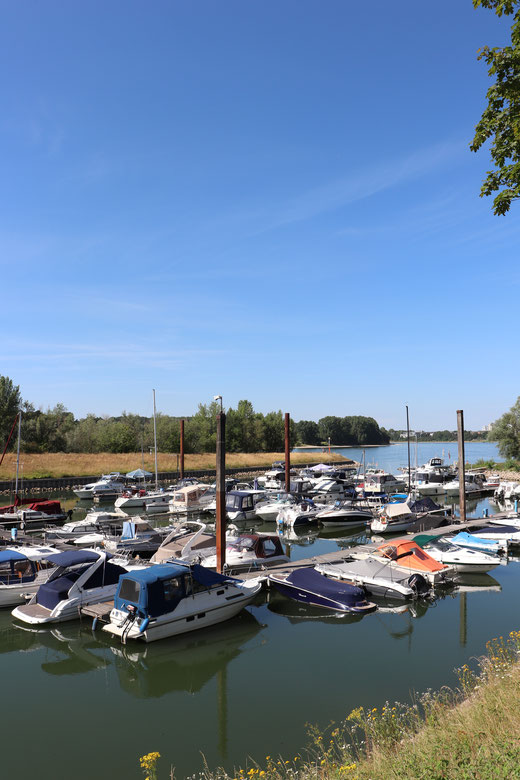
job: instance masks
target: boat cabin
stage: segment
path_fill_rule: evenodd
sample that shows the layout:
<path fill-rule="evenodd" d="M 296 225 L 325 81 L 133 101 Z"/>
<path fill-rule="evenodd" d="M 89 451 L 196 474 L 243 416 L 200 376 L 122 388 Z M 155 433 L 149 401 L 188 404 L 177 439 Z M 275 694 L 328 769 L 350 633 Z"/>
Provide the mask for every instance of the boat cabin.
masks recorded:
<path fill-rule="evenodd" d="M 144 620 L 157 617 L 173 611 L 184 598 L 205 591 L 220 587 L 233 580 L 196 564 L 190 566 L 165 563 L 155 565 L 140 571 L 126 573 L 121 577 L 114 601 L 114 609 L 132 613 Z M 193 620 L 193 616 L 189 615 L 186 620 Z"/>
<path fill-rule="evenodd" d="M 232 539 L 228 539 L 226 543 L 226 551 L 230 553 L 251 553 L 251 558 L 262 559 L 267 559 L 276 556 L 285 556 L 283 548 L 279 537 L 275 535 L 269 535 L 247 534 Z"/>
<path fill-rule="evenodd" d="M 199 504 L 201 497 L 208 491 L 208 485 L 197 484 L 195 485 L 189 485 L 174 492 L 169 503 L 170 508 L 174 510 L 179 509 L 188 509 L 191 507 L 195 507 Z"/>
<path fill-rule="evenodd" d="M 47 557 L 55 554 L 58 552 L 55 548 L 47 547 L 42 547 L 38 548 L 30 548 L 31 558 L 19 550 L 11 549 L 5 549 L 0 552 L 0 586 L 16 585 L 33 582 L 39 572 L 43 569 L 51 568 L 53 564 L 48 562 Z M 27 550 L 29 553 L 29 548 L 22 548 Z"/>

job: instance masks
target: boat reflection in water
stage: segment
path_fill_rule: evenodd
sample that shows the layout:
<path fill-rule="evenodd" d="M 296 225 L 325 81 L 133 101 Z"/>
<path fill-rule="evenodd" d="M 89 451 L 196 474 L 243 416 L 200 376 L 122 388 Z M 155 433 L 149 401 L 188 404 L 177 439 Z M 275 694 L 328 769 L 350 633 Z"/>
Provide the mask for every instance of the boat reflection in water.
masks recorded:
<path fill-rule="evenodd" d="M 0 629 L 0 653 L 53 650 L 52 661 L 47 654 L 41 665 L 42 670 L 51 675 L 76 675 L 114 665 L 122 689 L 136 698 L 159 697 L 173 691 L 198 692 L 218 672 L 242 652 L 241 648 L 264 628 L 251 613 L 245 610 L 236 617 L 221 625 L 162 641 L 153 645 L 117 646 L 105 634 L 93 633 L 79 622 L 46 627 L 21 626 L 16 624 Z"/>
<path fill-rule="evenodd" d="M 121 688 L 135 697 L 142 698 L 159 697 L 174 691 L 199 692 L 209 680 L 241 654 L 243 646 L 252 639 L 264 628 L 249 611 L 245 610 L 224 624 L 146 645 L 111 645 L 110 650 L 113 655 Z"/>
<path fill-rule="evenodd" d="M 322 608 L 296 601 L 280 594 L 273 589 L 270 589 L 268 597 L 268 607 L 269 611 L 288 618 L 291 623 L 298 623 L 304 620 L 312 620 L 332 624 L 342 625 L 356 623 L 363 619 L 366 615 L 358 613 L 354 613 L 336 612 L 330 609 Z"/>

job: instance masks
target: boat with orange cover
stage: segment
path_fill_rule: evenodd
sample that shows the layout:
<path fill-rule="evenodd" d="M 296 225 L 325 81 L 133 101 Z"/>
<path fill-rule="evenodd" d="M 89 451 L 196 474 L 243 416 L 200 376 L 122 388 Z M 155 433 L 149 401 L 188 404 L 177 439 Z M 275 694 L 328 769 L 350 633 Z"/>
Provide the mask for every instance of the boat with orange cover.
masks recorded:
<path fill-rule="evenodd" d="M 418 572 L 428 579 L 432 585 L 449 584 L 452 580 L 454 571 L 452 567 L 444 565 L 429 555 L 414 542 L 407 539 L 395 539 L 381 545 L 374 551 L 375 555 L 388 561 L 391 566 L 409 572 Z"/>

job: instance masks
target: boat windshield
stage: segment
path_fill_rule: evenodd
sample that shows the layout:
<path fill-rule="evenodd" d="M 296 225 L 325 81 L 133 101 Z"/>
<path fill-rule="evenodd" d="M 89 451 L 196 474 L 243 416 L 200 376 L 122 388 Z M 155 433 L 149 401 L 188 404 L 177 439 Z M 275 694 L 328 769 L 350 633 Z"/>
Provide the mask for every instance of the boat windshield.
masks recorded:
<path fill-rule="evenodd" d="M 232 540 L 228 541 L 226 545 L 226 549 L 230 551 L 236 551 L 253 550 L 255 545 L 255 540 L 248 538 L 239 538 Z"/>

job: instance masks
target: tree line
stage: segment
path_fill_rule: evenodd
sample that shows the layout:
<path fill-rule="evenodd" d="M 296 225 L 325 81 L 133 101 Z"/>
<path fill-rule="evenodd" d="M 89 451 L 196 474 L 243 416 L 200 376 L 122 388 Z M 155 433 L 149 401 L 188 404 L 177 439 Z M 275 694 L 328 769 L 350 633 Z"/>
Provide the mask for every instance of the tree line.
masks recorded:
<path fill-rule="evenodd" d="M 154 447 L 153 418 L 124 412 L 119 416 L 97 416 L 92 413 L 78 420 L 62 403 L 46 410 L 38 409 L 21 397 L 20 390 L 9 378 L 0 376 L 0 441 L 4 447 L 18 410 L 22 408 L 21 445 L 24 452 L 136 452 Z M 226 409 L 226 449 L 231 452 L 283 452 L 285 440 L 284 417 L 281 410 L 262 413 L 255 411 L 250 400 L 240 400 L 235 408 Z M 360 416 L 342 417 L 327 416 L 317 421 L 291 421 L 290 435 L 292 445 L 327 446 L 329 439 L 332 445 L 350 445 L 389 444 L 389 437 L 373 418 Z M 206 405 L 200 403 L 194 416 L 183 418 L 157 413 L 156 420 L 158 450 L 165 452 L 180 452 L 180 420 L 185 419 L 185 453 L 215 452 L 216 442 L 216 417 L 221 407 L 217 401 Z M 12 437 L 10 449 L 16 447 L 16 436 Z"/>

